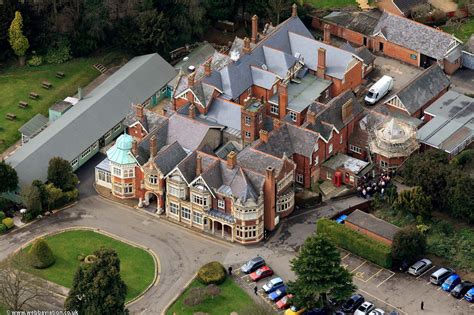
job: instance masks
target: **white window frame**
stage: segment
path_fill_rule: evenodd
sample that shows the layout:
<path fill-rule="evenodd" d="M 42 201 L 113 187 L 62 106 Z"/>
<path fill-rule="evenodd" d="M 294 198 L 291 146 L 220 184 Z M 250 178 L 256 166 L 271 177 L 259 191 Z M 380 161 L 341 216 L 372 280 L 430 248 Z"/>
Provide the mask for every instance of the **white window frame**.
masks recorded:
<path fill-rule="evenodd" d="M 304 175 L 302 174 L 298 174 L 300 173 L 296 174 L 296 182 L 300 184 L 303 184 L 304 180 Z"/>
<path fill-rule="evenodd" d="M 191 210 L 187 207 L 182 206 L 181 209 L 181 217 L 183 220 L 190 221 L 191 219 Z"/>
<path fill-rule="evenodd" d="M 134 192 L 134 188 L 133 183 L 124 183 L 123 186 L 123 191 L 125 195 L 133 194 Z"/>
<path fill-rule="evenodd" d="M 245 131 L 245 138 L 250 139 L 251 137 L 251 133 L 249 131 Z"/>
<path fill-rule="evenodd" d="M 344 135 L 340 134 L 340 144 L 344 143 L 343 142 L 343 136 Z"/>
<path fill-rule="evenodd" d="M 331 154 L 333 150 L 333 145 L 332 142 L 329 146 L 328 151 L 329 154 Z"/>
<path fill-rule="evenodd" d="M 272 103 L 270 103 L 270 113 L 273 114 L 278 115 L 279 113 L 279 105 Z"/>
<path fill-rule="evenodd" d="M 113 132 L 117 132 L 118 131 L 122 128 L 121 124 L 116 125 L 113 129 Z"/>
<path fill-rule="evenodd" d="M 169 203 L 170 213 L 174 215 L 179 216 L 179 211 L 180 209 L 179 204 L 173 203 L 175 202 L 171 202 Z"/>
<path fill-rule="evenodd" d="M 193 212 L 193 223 L 195 223 L 201 225 L 202 225 L 203 221 L 203 217 L 202 213 L 198 212 Z"/>
<path fill-rule="evenodd" d="M 356 153 L 360 154 L 362 153 L 362 149 L 358 147 L 353 145 L 349 145 L 349 147 L 350 151 Z"/>
<path fill-rule="evenodd" d="M 206 207 L 208 204 L 208 197 L 199 195 L 200 194 L 192 193 L 192 202 L 200 206 Z"/>
<path fill-rule="evenodd" d="M 218 202 L 218 208 L 221 209 L 225 209 L 225 200 L 221 199 L 219 199 Z"/>
<path fill-rule="evenodd" d="M 114 166 L 112 168 L 112 172 L 113 176 L 120 177 L 122 177 L 122 169 L 118 167 Z"/>
<path fill-rule="evenodd" d="M 74 158 L 76 159 L 73 159 L 70 163 L 72 167 L 75 167 L 78 163 L 78 158 Z"/>
<path fill-rule="evenodd" d="M 245 116 L 245 125 L 250 126 L 251 124 L 251 118 L 247 116 Z"/>
<path fill-rule="evenodd" d="M 150 174 L 152 175 L 149 175 L 148 180 L 149 183 L 153 185 L 157 185 L 158 183 L 158 176 L 154 174 Z"/>
<path fill-rule="evenodd" d="M 293 122 L 296 122 L 297 118 L 297 113 L 292 111 L 289 112 L 290 117 Z"/>

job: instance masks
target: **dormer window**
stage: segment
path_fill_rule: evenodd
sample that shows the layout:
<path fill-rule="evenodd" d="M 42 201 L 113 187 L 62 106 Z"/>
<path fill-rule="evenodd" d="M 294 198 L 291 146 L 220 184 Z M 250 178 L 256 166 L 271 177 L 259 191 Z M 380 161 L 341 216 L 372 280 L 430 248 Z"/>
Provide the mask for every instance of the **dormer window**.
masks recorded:
<path fill-rule="evenodd" d="M 221 209 L 225 209 L 225 201 L 223 200 L 218 200 L 218 208 Z"/>

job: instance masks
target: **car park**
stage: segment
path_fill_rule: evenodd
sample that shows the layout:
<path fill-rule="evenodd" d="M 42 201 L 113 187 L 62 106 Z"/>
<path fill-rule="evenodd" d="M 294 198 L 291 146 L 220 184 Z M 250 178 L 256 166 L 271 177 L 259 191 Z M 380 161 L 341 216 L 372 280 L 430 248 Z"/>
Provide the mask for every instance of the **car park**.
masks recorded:
<path fill-rule="evenodd" d="M 375 308 L 377 309 L 373 309 L 369 314 L 370 315 L 385 315 L 385 311 L 379 308 Z"/>
<path fill-rule="evenodd" d="M 293 296 L 290 294 L 288 295 L 286 295 L 279 300 L 276 304 L 277 308 L 281 310 L 287 309 L 290 305 L 290 301 Z"/>
<path fill-rule="evenodd" d="M 474 302 L 474 288 L 472 288 L 464 295 L 464 299 L 469 302 Z"/>
<path fill-rule="evenodd" d="M 293 305 L 285 311 L 284 315 L 300 315 L 304 313 L 305 311 L 305 309 L 303 308 L 299 308 Z"/>
<path fill-rule="evenodd" d="M 273 270 L 271 269 L 267 266 L 264 266 L 258 269 L 254 272 L 250 274 L 250 279 L 253 281 L 258 281 L 265 278 L 270 276 L 273 275 Z"/>
<path fill-rule="evenodd" d="M 449 268 L 439 268 L 439 269 L 432 273 L 430 277 L 430 282 L 435 285 L 441 285 L 447 278 L 453 274 L 454 274 L 454 270 Z"/>
<path fill-rule="evenodd" d="M 273 292 L 268 295 L 270 296 L 268 296 L 271 301 L 277 301 L 283 297 L 287 294 L 287 287 L 285 286 L 279 288 Z"/>
<path fill-rule="evenodd" d="M 473 283 L 469 281 L 462 281 L 461 283 L 454 287 L 451 291 L 451 295 L 456 298 L 461 298 L 472 288 L 474 288 L 474 283 Z"/>
<path fill-rule="evenodd" d="M 458 274 L 454 274 L 450 276 L 449 276 L 442 285 L 441 287 L 443 291 L 449 292 L 456 286 L 460 283 L 461 283 L 461 279 Z"/>
<path fill-rule="evenodd" d="M 375 307 L 375 306 L 372 302 L 366 301 L 360 305 L 354 313 L 354 315 L 366 315 L 370 313 Z"/>
<path fill-rule="evenodd" d="M 264 266 L 265 265 L 265 261 L 262 257 L 258 256 L 254 258 L 253 258 L 243 265 L 240 268 L 242 272 L 248 274 L 253 272 L 259 268 Z"/>
<path fill-rule="evenodd" d="M 359 294 L 354 294 L 346 301 L 344 303 L 341 308 L 342 311 L 345 312 L 355 312 L 357 309 L 365 300 L 363 296 Z"/>
<path fill-rule="evenodd" d="M 268 294 L 273 292 L 278 289 L 284 286 L 284 282 L 283 281 L 280 277 L 277 277 L 272 279 L 265 284 L 264 284 L 262 288 L 263 288 L 264 292 Z"/>
<path fill-rule="evenodd" d="M 424 272 L 428 270 L 432 266 L 432 262 L 428 259 L 425 258 L 420 260 L 414 264 L 408 269 L 408 273 L 414 276 L 418 276 L 422 274 Z"/>

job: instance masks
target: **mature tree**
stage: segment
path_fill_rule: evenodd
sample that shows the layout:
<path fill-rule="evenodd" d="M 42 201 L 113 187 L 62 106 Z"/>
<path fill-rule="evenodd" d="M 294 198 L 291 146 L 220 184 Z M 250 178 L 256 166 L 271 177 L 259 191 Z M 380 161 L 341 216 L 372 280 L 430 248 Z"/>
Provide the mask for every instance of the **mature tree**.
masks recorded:
<path fill-rule="evenodd" d="M 41 205 L 42 205 L 42 209 L 48 209 L 48 193 L 46 189 L 46 185 L 40 180 L 33 180 L 32 184 L 30 185 L 37 187 L 40 195 Z"/>
<path fill-rule="evenodd" d="M 448 187 L 446 196 L 447 202 L 447 207 L 451 215 L 456 218 L 472 223 L 474 222 L 474 180 L 466 171 L 456 170 L 451 173 L 447 180 L 447 187 Z"/>
<path fill-rule="evenodd" d="M 394 264 L 399 264 L 404 261 L 412 261 L 424 254 L 426 247 L 426 239 L 425 235 L 418 230 L 415 226 L 409 226 L 399 230 L 395 235 L 392 245 L 392 256 Z"/>
<path fill-rule="evenodd" d="M 204 3 L 203 3 L 207 13 L 207 15 L 212 21 L 232 19 L 234 11 L 235 5 L 235 0 L 204 0 Z"/>
<path fill-rule="evenodd" d="M 431 197 L 424 193 L 421 187 L 415 187 L 401 192 L 395 200 L 392 206 L 398 211 L 407 211 L 411 213 L 416 216 L 420 215 L 425 218 L 430 217 L 432 205 L 431 204 Z"/>
<path fill-rule="evenodd" d="M 18 177 L 16 172 L 15 169 L 5 162 L 6 161 L 1 160 L 0 163 L 0 193 L 13 191 L 17 189 L 18 185 Z"/>
<path fill-rule="evenodd" d="M 91 264 L 83 263 L 78 269 L 74 277 L 73 284 L 65 303 L 66 310 L 76 310 L 81 314 L 123 314 L 129 312 L 125 307 L 125 301 L 127 289 L 126 285 L 120 275 L 120 260 L 115 250 L 102 248 L 93 254 L 97 257 Z"/>
<path fill-rule="evenodd" d="M 49 161 L 48 172 L 48 181 L 54 185 L 55 187 L 59 188 L 63 191 L 69 191 L 74 189 L 78 182 L 77 176 L 73 172 L 72 167 L 69 162 L 60 157 L 54 157 Z"/>
<path fill-rule="evenodd" d="M 41 288 L 43 284 L 40 279 L 22 271 L 21 267 L 24 265 L 23 256 L 18 254 L 15 258 L 10 257 L 0 263 L 0 304 L 4 305 L 11 310 L 25 310 L 32 307 L 32 303 L 36 300 L 46 296 L 47 295 L 41 293 Z"/>
<path fill-rule="evenodd" d="M 281 15 L 290 10 L 292 1 L 288 0 L 268 0 L 268 14 L 276 24 L 277 26 L 280 22 L 280 19 Z"/>
<path fill-rule="evenodd" d="M 38 187 L 34 186 L 30 186 L 23 189 L 21 194 L 22 198 L 22 201 L 25 206 L 27 210 L 27 220 L 31 220 L 35 218 L 39 215 L 43 213 L 43 211 L 40 193 Z"/>
<path fill-rule="evenodd" d="M 47 193 L 47 207 L 48 211 L 50 211 L 55 208 L 55 207 L 63 196 L 63 194 L 62 190 L 56 187 L 51 183 L 50 183 L 45 186 L 45 189 Z"/>
<path fill-rule="evenodd" d="M 29 47 L 28 39 L 24 36 L 23 31 L 23 19 L 21 13 L 18 11 L 15 12 L 15 17 L 12 22 L 10 26 L 8 36 L 9 34 L 9 42 L 14 52 L 19 58 L 21 66 L 25 64 L 25 54 Z"/>
<path fill-rule="evenodd" d="M 47 268 L 54 264 L 56 259 L 51 249 L 44 238 L 40 238 L 35 240 L 33 244 L 28 253 L 28 261 L 30 266 L 34 268 L 41 269 Z"/>
<path fill-rule="evenodd" d="M 292 301 L 295 305 L 309 309 L 322 305 L 328 306 L 328 297 L 337 300 L 342 300 L 350 296 L 356 289 L 352 282 L 352 277 L 350 273 L 341 266 L 341 260 L 339 251 L 337 249 L 324 234 L 311 235 L 306 239 L 296 258 L 291 261 L 291 269 L 296 273 L 296 280 L 288 283 L 289 290 L 294 296 Z"/>

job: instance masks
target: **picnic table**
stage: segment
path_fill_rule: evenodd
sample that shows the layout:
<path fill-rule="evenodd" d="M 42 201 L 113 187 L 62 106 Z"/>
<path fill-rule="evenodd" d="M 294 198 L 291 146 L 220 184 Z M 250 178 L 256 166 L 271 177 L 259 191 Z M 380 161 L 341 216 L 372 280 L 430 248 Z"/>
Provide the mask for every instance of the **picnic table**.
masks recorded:
<path fill-rule="evenodd" d="M 17 105 L 21 108 L 23 108 L 23 109 L 28 107 L 28 103 L 24 101 L 19 101 L 19 105 Z"/>
<path fill-rule="evenodd" d="M 10 120 L 14 120 L 16 119 L 16 115 L 13 113 L 7 113 L 5 117 L 6 119 Z"/>
<path fill-rule="evenodd" d="M 33 99 L 37 99 L 39 98 L 39 94 L 38 94 L 34 92 L 30 92 L 29 95 L 30 98 Z"/>
<path fill-rule="evenodd" d="M 56 72 L 56 77 L 59 78 L 64 78 L 65 74 L 64 72 Z"/>
<path fill-rule="evenodd" d="M 43 88 L 48 89 L 52 87 L 52 84 L 51 83 L 47 81 L 43 81 L 41 84 Z"/>

